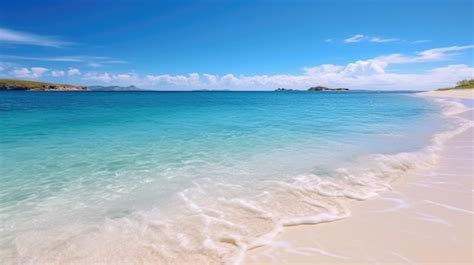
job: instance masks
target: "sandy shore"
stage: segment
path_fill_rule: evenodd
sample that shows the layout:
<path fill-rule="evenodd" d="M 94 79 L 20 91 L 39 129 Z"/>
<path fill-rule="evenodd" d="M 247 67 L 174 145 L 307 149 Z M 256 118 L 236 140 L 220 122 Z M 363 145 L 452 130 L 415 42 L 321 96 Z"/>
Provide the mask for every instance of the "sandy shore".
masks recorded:
<path fill-rule="evenodd" d="M 455 98 L 470 99 L 474 99 L 474 89 L 452 89 L 454 90 L 438 91 L 433 91 L 423 92 L 419 93 L 420 95 L 434 97 L 440 97 Z"/>
<path fill-rule="evenodd" d="M 380 193 L 376 199 L 352 203 L 351 208 L 352 217 L 330 223 L 315 225 L 288 227 L 276 238 L 275 242 L 270 245 L 249 251 L 245 257 L 244 264 L 407 264 L 473 264 L 474 212 L 473 182 L 474 176 L 474 127 L 448 140 L 442 152 L 440 162 L 435 167 L 414 172 L 394 185 L 394 191 Z M 464 118 L 473 119 L 474 110 L 461 114 Z M 453 93 L 437 92 L 426 92 L 433 94 L 443 93 L 442 97 Z"/>

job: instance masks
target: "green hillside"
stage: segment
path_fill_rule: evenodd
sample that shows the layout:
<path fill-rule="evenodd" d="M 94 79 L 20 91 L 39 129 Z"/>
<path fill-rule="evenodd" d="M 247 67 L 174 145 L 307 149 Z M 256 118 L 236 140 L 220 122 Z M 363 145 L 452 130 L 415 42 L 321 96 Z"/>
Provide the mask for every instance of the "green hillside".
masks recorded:
<path fill-rule="evenodd" d="M 468 80 L 464 80 L 457 82 L 456 86 L 455 87 L 447 88 L 442 88 L 436 90 L 441 91 L 456 89 L 474 89 L 474 79 L 470 79 Z"/>

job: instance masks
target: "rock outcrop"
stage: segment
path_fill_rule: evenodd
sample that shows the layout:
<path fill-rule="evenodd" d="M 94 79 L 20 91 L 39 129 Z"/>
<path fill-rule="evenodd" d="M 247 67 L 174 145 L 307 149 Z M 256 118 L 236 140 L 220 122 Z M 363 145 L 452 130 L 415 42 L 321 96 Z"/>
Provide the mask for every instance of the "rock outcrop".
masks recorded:
<path fill-rule="evenodd" d="M 283 88 L 278 88 L 274 91 L 281 92 L 285 92 L 294 91 L 296 90 Z"/>

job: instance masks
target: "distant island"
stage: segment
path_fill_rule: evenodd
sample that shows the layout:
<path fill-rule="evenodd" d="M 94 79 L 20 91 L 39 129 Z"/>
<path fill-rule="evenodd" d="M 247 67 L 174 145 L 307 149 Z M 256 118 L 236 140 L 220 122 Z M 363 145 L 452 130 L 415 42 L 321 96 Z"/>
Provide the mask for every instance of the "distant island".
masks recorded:
<path fill-rule="evenodd" d="M 55 83 L 39 82 L 26 80 L 4 79 L 0 79 L 0 90 L 5 90 L 28 91 L 145 91 L 132 85 L 124 87 L 120 86 L 79 86 L 67 84 L 59 84 Z"/>
<path fill-rule="evenodd" d="M 440 88 L 436 90 L 438 91 L 442 91 L 458 89 L 474 89 L 474 79 L 470 79 L 468 80 L 464 80 L 457 82 L 455 87 L 444 88 Z"/>
<path fill-rule="evenodd" d="M 286 92 L 297 91 L 299 90 L 290 89 L 282 88 L 278 88 L 274 91 L 281 92 Z"/>
<path fill-rule="evenodd" d="M 314 86 L 316 87 L 311 87 L 307 90 L 310 91 L 347 91 L 350 89 L 346 88 L 329 88 L 322 86 Z"/>
<path fill-rule="evenodd" d="M 346 88 L 330 88 L 322 86 L 314 86 L 316 87 L 311 87 L 305 91 L 347 91 L 350 89 Z M 298 90 L 282 88 L 278 88 L 273 91 L 282 92 L 288 92 L 297 91 L 301 91 L 303 90 Z"/>

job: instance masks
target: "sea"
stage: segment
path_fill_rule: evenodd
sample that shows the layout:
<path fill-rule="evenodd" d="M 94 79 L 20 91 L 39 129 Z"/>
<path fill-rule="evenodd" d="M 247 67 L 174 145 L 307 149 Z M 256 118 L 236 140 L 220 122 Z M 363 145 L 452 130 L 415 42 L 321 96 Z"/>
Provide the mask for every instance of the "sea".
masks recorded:
<path fill-rule="evenodd" d="M 413 93 L 389 92 L 135 92 L 56 92 L 0 91 L 0 259 L 2 264 L 90 264 L 94 263 L 121 264 L 239 264 L 248 249 L 267 244 L 286 226 L 327 222 L 350 217 L 350 201 L 372 199 L 378 192 L 391 189 L 393 183 L 412 170 L 434 165 L 444 140 L 463 127 L 462 122 L 449 116 L 462 110 L 462 103 L 429 99 Z"/>

